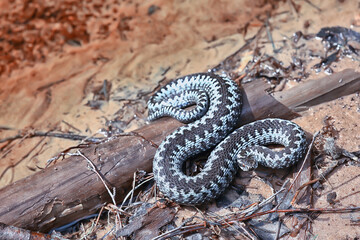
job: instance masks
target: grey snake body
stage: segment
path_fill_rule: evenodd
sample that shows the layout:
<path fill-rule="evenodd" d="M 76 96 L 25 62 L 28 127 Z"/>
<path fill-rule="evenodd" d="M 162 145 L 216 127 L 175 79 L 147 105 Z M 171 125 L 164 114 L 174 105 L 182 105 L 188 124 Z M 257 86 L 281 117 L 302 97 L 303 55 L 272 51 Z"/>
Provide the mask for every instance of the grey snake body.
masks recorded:
<path fill-rule="evenodd" d="M 243 126 L 234 131 L 235 127 L 239 125 L 242 103 L 242 99 L 240 90 L 236 83 L 228 78 L 208 73 L 200 73 L 186 76 L 176 79 L 163 87 L 151 97 L 148 103 L 149 115 L 148 119 L 153 120 L 165 116 L 171 116 L 180 121 L 188 124 L 179 128 L 165 138 L 157 150 L 153 162 L 153 171 L 155 180 L 160 190 L 164 195 L 178 203 L 192 205 L 201 204 L 218 197 L 223 193 L 233 179 L 240 166 L 244 171 L 256 168 L 258 164 L 273 168 L 282 168 L 290 166 L 303 157 L 306 149 L 306 140 L 304 131 L 296 124 L 287 120 L 275 119 L 260 120 Z M 182 166 L 186 160 L 213 147 L 214 148 L 200 173 L 194 176 L 188 176 L 183 173 Z M 269 144 L 280 144 L 285 147 L 280 151 L 273 151 L 266 147 Z M 189 110 L 185 108 L 193 105 L 196 106 Z"/>

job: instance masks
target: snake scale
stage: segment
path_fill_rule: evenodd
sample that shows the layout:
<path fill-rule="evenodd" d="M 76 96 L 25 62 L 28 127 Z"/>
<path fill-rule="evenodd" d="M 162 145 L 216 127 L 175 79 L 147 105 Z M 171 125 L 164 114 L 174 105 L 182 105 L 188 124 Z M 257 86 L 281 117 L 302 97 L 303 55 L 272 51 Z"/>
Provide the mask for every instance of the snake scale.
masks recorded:
<path fill-rule="evenodd" d="M 179 78 L 169 83 L 163 87 L 150 98 L 148 104 L 149 113 L 148 120 L 154 120 L 165 116 L 169 116 L 188 124 L 179 128 L 165 138 L 158 148 L 153 161 L 153 168 L 154 178 L 160 191 L 166 196 L 179 204 L 192 205 L 202 204 L 218 197 L 223 193 L 233 179 L 239 168 L 246 171 L 255 168 L 260 164 L 266 167 L 277 168 L 287 167 L 295 163 L 304 156 L 306 148 L 306 139 L 304 131 L 297 125 L 290 121 L 278 119 L 268 119 L 256 121 L 234 130 L 240 123 L 242 100 L 241 92 L 237 84 L 228 78 L 210 73 L 198 73 Z M 194 176 L 188 176 L 181 170 L 185 161 L 215 146 L 201 172 Z M 279 151 L 273 151 L 265 146 L 270 144 L 279 144 L 285 147 Z"/>

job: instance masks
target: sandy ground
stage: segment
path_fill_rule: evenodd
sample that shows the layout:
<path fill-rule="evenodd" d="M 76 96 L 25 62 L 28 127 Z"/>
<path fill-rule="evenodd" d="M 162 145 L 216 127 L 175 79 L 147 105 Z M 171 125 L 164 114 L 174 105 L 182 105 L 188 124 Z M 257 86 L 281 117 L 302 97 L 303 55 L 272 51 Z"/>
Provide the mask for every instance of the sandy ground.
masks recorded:
<path fill-rule="evenodd" d="M 360 110 L 360 97 L 358 93 L 310 108 L 302 117 L 296 120 L 305 130 L 313 134 L 321 129 L 323 125 L 323 120 L 327 117 L 331 116 L 334 127 L 339 131 L 339 136 L 336 142 L 342 148 L 352 151 L 358 151 L 360 147 L 360 128 L 359 124 Z M 337 201 L 334 207 L 341 207 L 357 205 L 360 194 L 360 183 L 359 166 L 342 166 L 334 171 L 326 180 L 323 191 L 315 192 L 313 196 L 314 207 L 324 208 L 331 206 L 327 200 L 327 195 L 332 192 L 335 192 Z M 314 235 L 321 239 L 354 239 L 360 235 L 360 228 L 350 220 L 359 219 L 359 214 L 353 214 L 327 214 L 319 216 L 312 224 Z"/>
<path fill-rule="evenodd" d="M 120 131 L 130 131 L 146 124 L 146 100 L 160 81 L 168 81 L 175 77 L 195 72 L 202 72 L 215 65 L 240 48 L 248 38 L 252 37 L 262 25 L 268 11 L 272 12 L 269 22 L 275 44 L 278 48 L 284 38 L 290 38 L 294 32 L 315 33 L 325 26 L 355 26 L 354 30 L 360 31 L 358 1 L 312 1 L 321 11 L 304 1 L 296 1 L 294 5 L 287 2 L 275 7 L 265 1 L 173 1 L 155 0 L 151 1 L 131 1 L 127 2 L 105 1 L 85 4 L 73 9 L 75 13 L 86 6 L 87 12 L 78 12 L 78 21 L 84 24 L 80 29 L 73 26 L 73 31 L 78 31 L 80 35 L 70 35 L 58 41 L 45 38 L 45 47 L 32 50 L 34 58 L 27 58 L 25 52 L 17 51 L 18 60 L 2 66 L 0 78 L 0 132 L 1 140 L 21 132 L 25 136 L 35 131 L 45 131 L 55 130 L 89 136 L 102 134 L 111 126 Z M 46 161 L 65 149 L 78 144 L 76 141 L 45 137 L 24 138 L 2 143 L 0 155 L 0 187 L 32 174 L 46 166 Z M 349 151 L 358 151 L 360 147 L 360 99 L 358 93 L 331 102 L 309 108 L 295 122 L 312 134 L 321 130 L 325 116 L 331 116 L 335 127 L 339 130 L 338 145 Z M 359 166 L 343 166 L 332 173 L 324 184 L 324 189 L 313 197 L 314 207 L 329 207 L 326 197 L 329 192 L 336 192 L 338 201 L 335 206 L 358 206 L 360 194 Z M 328 214 L 319 216 L 312 224 L 312 232 L 317 239 L 352 239 L 360 236 L 359 226 L 350 222 L 352 217 L 359 221 L 359 215 L 343 214 Z M 0 6 L 3 22 L 7 12 L 17 13 L 12 16 L 23 16 L 21 7 L 2 1 Z M 39 17 L 31 22 L 35 26 L 49 26 L 49 31 L 63 27 L 69 28 L 66 21 L 61 24 L 49 23 Z M 337 71 L 347 68 L 360 69 L 359 62 L 343 59 L 332 68 Z M 274 55 L 266 34 L 261 35 L 262 52 Z M 309 79 L 314 79 L 327 75 L 309 70 Z M 286 64 L 290 59 L 290 52 L 277 55 Z M 106 79 L 108 96 L 100 95 Z M 296 86 L 297 82 L 289 82 L 285 88 Z M 88 30 L 86 36 L 80 34 L 82 28 Z M 69 41 L 75 38 L 81 45 Z M 72 14 L 60 19 L 71 19 Z M 37 8 L 30 4 L 26 9 Z M 250 56 L 252 52 L 248 51 L 243 54 Z M 319 41 L 315 45 L 322 47 Z M 49 0 L 49 7 L 54 4 Z"/>

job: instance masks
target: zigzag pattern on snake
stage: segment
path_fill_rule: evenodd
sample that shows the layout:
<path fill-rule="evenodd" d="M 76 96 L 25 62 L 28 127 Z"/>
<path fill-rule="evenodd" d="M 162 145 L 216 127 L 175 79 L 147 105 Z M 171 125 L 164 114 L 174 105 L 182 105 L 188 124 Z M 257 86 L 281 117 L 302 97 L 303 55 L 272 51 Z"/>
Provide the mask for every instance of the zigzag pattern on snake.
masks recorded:
<path fill-rule="evenodd" d="M 307 144 L 304 131 L 296 124 L 287 120 L 271 119 L 260 120 L 243 126 L 234 131 L 235 127 L 239 125 L 242 103 L 241 92 L 236 83 L 228 78 L 209 73 L 200 73 L 186 76 L 177 79 L 166 85 L 151 97 L 148 103 L 149 115 L 148 119 L 153 120 L 165 116 L 171 116 L 180 121 L 188 124 L 179 128 L 165 138 L 157 150 L 153 162 L 153 171 L 155 180 L 161 192 L 170 199 L 180 204 L 194 205 L 201 204 L 218 197 L 223 193 L 233 179 L 240 166 L 244 171 L 256 168 L 258 164 L 268 167 L 277 168 L 287 167 L 295 163 L 304 156 Z M 182 166 L 186 160 L 213 147 L 214 148 L 200 173 L 195 176 L 188 176 L 183 173 Z M 285 147 L 280 151 L 273 151 L 266 147 L 269 144 L 280 144 Z M 195 105 L 191 110 L 184 108 Z"/>

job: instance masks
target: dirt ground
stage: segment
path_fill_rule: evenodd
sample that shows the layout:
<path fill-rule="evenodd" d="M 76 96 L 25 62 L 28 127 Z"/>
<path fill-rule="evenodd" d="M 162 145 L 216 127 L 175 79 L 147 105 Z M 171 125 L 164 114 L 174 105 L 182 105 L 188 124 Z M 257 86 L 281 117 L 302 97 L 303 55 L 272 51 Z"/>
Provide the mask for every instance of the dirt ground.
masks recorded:
<path fill-rule="evenodd" d="M 248 1 L 166 1 L 162 0 L 142 1 L 67 1 L 0 1 L 0 28 L 2 39 L 0 45 L 0 139 L 5 139 L 20 133 L 21 137 L 12 141 L 2 141 L 0 147 L 0 188 L 45 168 L 48 160 L 67 148 L 77 145 L 78 141 L 46 137 L 27 138 L 31 133 L 53 131 L 89 136 L 105 136 L 110 127 L 117 132 L 129 132 L 147 124 L 146 100 L 159 83 L 190 73 L 207 71 L 241 48 L 267 21 L 275 48 L 288 50 L 289 40 L 295 32 L 300 31 L 304 34 L 316 34 L 322 27 L 341 26 L 360 32 L 360 1 Z M 339 147 L 350 152 L 360 151 L 360 89 L 354 89 L 354 93 L 319 105 L 306 107 L 294 121 L 311 135 L 324 128 L 324 119 L 329 118 L 331 123 L 338 133 L 335 139 Z M 346 164 L 339 167 L 327 177 L 322 189 L 312 192 L 312 208 L 359 206 L 360 189 L 359 164 Z M 321 214 L 311 222 L 310 234 L 290 236 L 284 238 L 301 239 L 305 237 L 317 239 L 360 239 L 359 212 L 336 214 Z M 310 53 L 292 50 L 275 53 L 268 34 L 265 30 L 257 40 L 261 55 L 273 56 L 288 66 L 294 54 L 307 60 L 305 71 L 309 75 L 302 78 L 285 81 L 284 89 L 295 87 L 305 81 L 326 76 L 329 72 L 323 69 L 316 71 L 310 67 L 320 59 L 308 57 Z M 358 58 L 343 57 L 331 65 L 331 70 L 337 72 L 349 68 L 360 72 L 360 63 Z M 255 54 L 255 49 L 243 51 L 237 71 L 241 72 Z M 325 56 L 321 41 L 313 39 L 307 43 L 312 52 Z M 197 213 L 194 209 L 185 208 L 178 213 L 178 219 L 185 219 Z M 335 203 L 330 204 L 327 197 L 332 192 L 336 193 Z M 104 227 L 103 233 L 109 232 L 109 227 Z M 288 221 L 288 227 L 297 225 Z M 259 187 L 261 193 L 266 195 L 265 190 Z M 321 170 L 314 168 L 314 174 Z"/>

